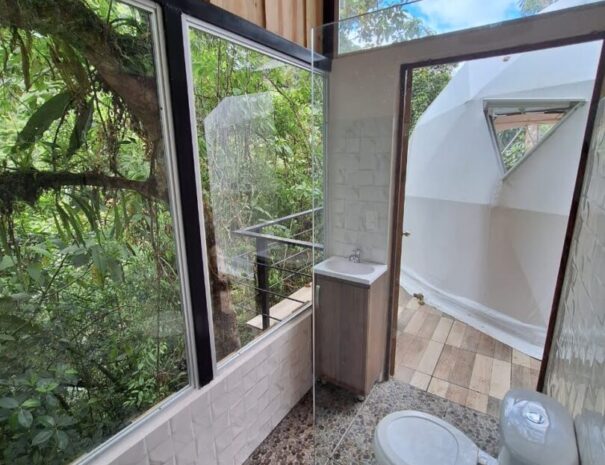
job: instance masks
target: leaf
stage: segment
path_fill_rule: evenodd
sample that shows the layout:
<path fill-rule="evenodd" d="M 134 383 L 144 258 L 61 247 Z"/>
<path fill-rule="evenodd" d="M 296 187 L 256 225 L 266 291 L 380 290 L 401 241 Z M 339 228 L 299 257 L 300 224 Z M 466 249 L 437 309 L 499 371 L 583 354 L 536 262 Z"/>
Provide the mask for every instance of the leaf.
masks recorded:
<path fill-rule="evenodd" d="M 122 266 L 121 266 L 120 262 L 112 258 L 110 258 L 107 262 L 110 277 L 114 282 L 118 283 L 122 282 L 124 278 Z"/>
<path fill-rule="evenodd" d="M 32 443 L 33 446 L 37 446 L 41 445 L 45 443 L 51 438 L 53 434 L 53 430 L 43 430 L 34 436 Z"/>
<path fill-rule="evenodd" d="M 19 424 L 25 428 L 29 428 L 33 422 L 33 418 L 32 414 L 29 410 L 23 409 L 19 409 L 18 413 L 18 417 L 17 417 Z"/>
<path fill-rule="evenodd" d="M 37 384 L 36 391 L 43 393 L 48 393 L 52 391 L 58 387 L 59 383 L 49 380 L 40 380 Z"/>
<path fill-rule="evenodd" d="M 28 399 L 21 404 L 21 407 L 26 408 L 35 408 L 40 406 L 41 404 L 40 400 L 33 398 L 29 398 L 31 399 Z"/>
<path fill-rule="evenodd" d="M 41 263 L 32 263 L 27 266 L 27 272 L 32 279 L 37 283 L 41 283 L 42 272 L 42 268 L 40 264 Z"/>
<path fill-rule="evenodd" d="M 74 127 L 71 134 L 70 139 L 69 146 L 66 153 L 67 158 L 71 158 L 74 154 L 85 142 L 88 131 L 90 128 L 92 123 L 94 108 L 91 100 L 78 110 Z"/>
<path fill-rule="evenodd" d="M 12 256 L 3 256 L 1 261 L 0 259 L 0 271 L 3 271 L 14 266 L 15 262 Z"/>
<path fill-rule="evenodd" d="M 71 426 L 77 423 L 75 419 L 73 417 L 65 415 L 63 415 L 58 418 L 57 423 L 58 426 L 63 427 Z"/>
<path fill-rule="evenodd" d="M 42 137 L 44 133 L 51 125 L 54 121 L 62 117 L 68 108 L 72 100 L 71 92 L 63 91 L 49 99 L 38 108 L 31 116 L 24 127 L 18 135 L 15 147 L 18 150 L 24 150 L 29 148 Z"/>
<path fill-rule="evenodd" d="M 31 245 L 33 246 L 29 246 L 29 249 L 34 252 L 35 252 L 40 255 L 44 256 L 48 258 L 52 258 L 53 256 L 49 251 L 41 246 L 35 245 Z"/>
<path fill-rule="evenodd" d="M 69 438 L 67 434 L 63 431 L 58 431 L 57 430 L 56 435 L 57 446 L 59 450 L 63 450 L 68 446 L 69 442 Z"/>
<path fill-rule="evenodd" d="M 3 397 L 5 398 L 0 398 L 0 406 L 1 408 L 10 409 L 14 409 L 19 407 L 19 404 L 17 400 L 13 398 Z"/>
<path fill-rule="evenodd" d="M 38 417 L 37 420 L 40 424 L 47 427 L 52 428 L 56 425 L 55 419 L 51 416 L 47 415 L 45 415 Z"/>

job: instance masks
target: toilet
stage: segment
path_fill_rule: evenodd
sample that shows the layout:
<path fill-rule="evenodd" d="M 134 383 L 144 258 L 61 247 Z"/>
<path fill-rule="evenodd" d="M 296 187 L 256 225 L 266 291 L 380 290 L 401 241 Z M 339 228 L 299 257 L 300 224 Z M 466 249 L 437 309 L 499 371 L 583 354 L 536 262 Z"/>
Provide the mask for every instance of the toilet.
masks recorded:
<path fill-rule="evenodd" d="M 573 420 L 565 408 L 555 400 L 543 394 L 533 391 L 515 389 L 508 392 L 501 403 L 499 428 L 500 432 L 501 448 L 497 459 L 480 450 L 463 432 L 441 419 L 426 413 L 410 410 L 393 413 L 382 419 L 376 428 L 374 438 L 374 449 L 378 465 L 579 465 L 579 461 Z"/>

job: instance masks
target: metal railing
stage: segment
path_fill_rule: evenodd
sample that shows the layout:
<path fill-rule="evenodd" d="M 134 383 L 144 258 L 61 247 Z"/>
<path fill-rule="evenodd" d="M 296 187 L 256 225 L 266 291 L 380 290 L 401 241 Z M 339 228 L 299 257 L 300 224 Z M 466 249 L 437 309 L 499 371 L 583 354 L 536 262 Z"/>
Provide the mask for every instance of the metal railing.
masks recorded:
<path fill-rule="evenodd" d="M 313 260 L 298 269 L 290 269 L 285 264 L 292 259 L 314 250 L 323 250 L 323 245 L 299 238 L 310 234 L 313 238 L 313 221 L 310 227 L 295 233 L 290 237 L 285 237 L 265 232 L 268 227 L 282 226 L 290 221 L 290 227 L 286 228 L 289 232 L 293 229 L 291 225 L 293 221 L 297 221 L 307 216 L 316 215 L 324 210 L 320 207 L 285 216 L 274 220 L 267 221 L 233 231 L 233 234 L 243 237 L 254 239 L 255 243 L 254 254 L 256 303 L 262 317 L 262 330 L 270 328 L 271 320 L 282 321 L 270 315 L 270 296 L 274 296 L 303 304 L 308 303 L 271 289 L 269 282 L 269 271 L 273 269 L 289 274 L 281 282 L 296 276 L 302 276 L 312 280 L 312 270 L 304 271 L 313 266 Z M 297 249 L 298 251 L 275 262 L 271 262 L 271 250 L 278 245 L 283 245 Z M 248 253 L 233 258 L 235 261 Z"/>

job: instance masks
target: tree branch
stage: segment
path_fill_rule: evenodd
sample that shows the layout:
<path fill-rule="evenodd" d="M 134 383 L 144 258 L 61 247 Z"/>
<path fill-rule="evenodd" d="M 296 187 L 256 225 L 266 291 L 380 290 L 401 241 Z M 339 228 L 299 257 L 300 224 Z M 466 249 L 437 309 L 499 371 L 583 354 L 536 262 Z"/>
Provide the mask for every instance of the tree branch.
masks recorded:
<path fill-rule="evenodd" d="M 83 2 L 79 0 L 26 0 L 22 1 L 0 0 L 0 25 L 33 31 L 62 40 L 81 53 L 96 69 L 103 80 L 114 93 L 121 97 L 131 112 L 141 123 L 152 141 L 160 140 L 161 136 L 158 99 L 153 64 L 152 45 L 147 37 L 142 38 L 117 34 L 114 30 Z"/>
<path fill-rule="evenodd" d="M 137 192 L 147 198 L 167 200 L 168 196 L 166 191 L 158 187 L 155 177 L 144 181 L 140 181 L 107 175 L 99 172 L 84 172 L 80 173 L 64 172 L 48 172 L 33 170 L 8 172 L 0 174 L 0 203 L 6 207 L 19 200 L 33 204 L 44 191 L 51 189 L 58 189 L 65 186 L 92 186 L 117 189 L 125 189 Z"/>

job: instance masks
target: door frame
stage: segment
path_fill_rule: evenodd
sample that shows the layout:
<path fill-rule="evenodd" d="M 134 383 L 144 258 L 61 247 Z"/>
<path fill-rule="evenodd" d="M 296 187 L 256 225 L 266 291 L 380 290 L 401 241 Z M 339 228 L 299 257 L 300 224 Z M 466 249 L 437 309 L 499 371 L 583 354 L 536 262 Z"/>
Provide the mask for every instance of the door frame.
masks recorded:
<path fill-rule="evenodd" d="M 433 42 L 426 57 L 401 64 L 399 75 L 396 138 L 392 179 L 390 234 L 391 239 L 388 253 L 390 266 L 389 324 L 387 343 L 387 362 L 385 368 L 385 376 L 394 375 L 396 354 L 398 307 L 401 268 L 403 224 L 405 201 L 405 191 L 411 110 L 412 77 L 414 68 L 454 63 L 497 56 L 534 51 L 601 40 L 601 51 L 585 129 L 571 205 L 548 325 L 543 355 L 538 381 L 537 390 L 543 391 L 548 362 L 571 245 L 586 168 L 597 109 L 605 74 L 605 22 L 599 28 L 562 37 L 539 39 L 534 43 L 509 45 L 478 52 L 462 50 L 449 54 L 452 35 L 472 34 L 474 30 L 460 32 L 430 38 Z M 506 35 L 513 24 L 523 21 L 527 23 L 548 21 L 538 16 L 508 22 L 491 28 L 491 33 L 497 36 Z M 565 14 L 573 16 L 575 10 L 587 8 L 577 7 L 569 10 L 556 12 L 560 20 Z M 469 41 L 467 49 L 471 51 L 475 44 Z M 442 51 L 437 58 L 430 57 L 436 51 Z"/>

